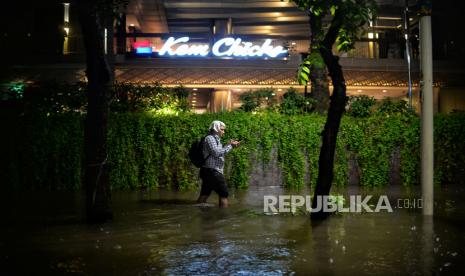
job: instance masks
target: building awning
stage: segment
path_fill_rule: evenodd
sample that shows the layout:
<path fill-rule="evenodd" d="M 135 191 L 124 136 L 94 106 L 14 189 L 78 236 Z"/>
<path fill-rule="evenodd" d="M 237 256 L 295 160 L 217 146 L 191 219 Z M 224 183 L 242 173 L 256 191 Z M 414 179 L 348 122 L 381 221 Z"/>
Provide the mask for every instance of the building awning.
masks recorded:
<path fill-rule="evenodd" d="M 159 67 L 155 68 L 145 67 L 126 67 L 122 66 L 116 68 L 115 73 L 118 82 L 129 82 L 137 84 L 153 84 L 158 83 L 166 86 L 207 87 L 211 88 L 220 87 L 282 87 L 299 86 L 296 79 L 296 68 L 279 68 L 235 67 L 230 68 L 224 67 Z M 1 82 L 32 82 L 46 80 L 55 80 L 73 82 L 80 80 L 85 81 L 85 71 L 82 66 L 76 67 L 56 67 L 52 66 L 16 67 L 6 72 L 2 72 Z M 343 69 L 347 87 L 408 87 L 408 75 L 406 71 L 366 70 Z M 465 87 L 465 72 L 455 71 L 457 72 L 434 72 L 434 85 L 438 87 L 446 86 Z M 420 78 L 419 72 L 412 72 L 413 86 L 418 86 Z"/>
<path fill-rule="evenodd" d="M 169 86 L 175 85 L 212 87 L 220 85 L 233 86 L 287 86 L 299 86 L 296 77 L 296 69 L 288 69 L 238 68 L 120 68 L 116 70 L 117 80 L 121 82 L 128 82 L 144 84 L 158 83 Z M 407 72 L 399 71 L 377 71 L 355 70 L 344 70 L 344 75 L 347 86 L 382 87 L 403 87 L 408 86 L 408 76 Z M 465 73 L 458 74 L 448 73 L 437 73 L 435 76 L 435 86 L 451 85 L 454 86 L 465 86 Z M 412 74 L 413 85 L 418 86 L 420 75 L 417 71 Z"/>

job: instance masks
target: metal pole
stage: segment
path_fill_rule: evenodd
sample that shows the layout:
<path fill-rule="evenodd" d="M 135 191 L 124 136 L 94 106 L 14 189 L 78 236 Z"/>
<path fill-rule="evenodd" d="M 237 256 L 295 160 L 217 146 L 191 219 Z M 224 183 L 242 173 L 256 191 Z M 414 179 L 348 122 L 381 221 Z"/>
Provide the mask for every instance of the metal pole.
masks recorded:
<path fill-rule="evenodd" d="M 405 51 L 408 68 L 408 106 L 410 110 L 413 110 L 412 99 L 412 88 L 411 67 L 411 55 L 409 37 L 409 13 L 408 0 L 405 1 L 404 18 L 404 29 L 405 47 Z"/>
<path fill-rule="evenodd" d="M 429 12 L 423 13 L 420 19 L 420 51 L 422 78 L 422 86 L 421 123 L 421 179 L 422 189 L 423 211 L 423 215 L 432 216 L 434 203 L 433 191 L 434 167 L 433 162 L 434 158 L 433 143 L 433 72 L 432 49 L 431 18 L 431 7 L 429 4 Z"/>

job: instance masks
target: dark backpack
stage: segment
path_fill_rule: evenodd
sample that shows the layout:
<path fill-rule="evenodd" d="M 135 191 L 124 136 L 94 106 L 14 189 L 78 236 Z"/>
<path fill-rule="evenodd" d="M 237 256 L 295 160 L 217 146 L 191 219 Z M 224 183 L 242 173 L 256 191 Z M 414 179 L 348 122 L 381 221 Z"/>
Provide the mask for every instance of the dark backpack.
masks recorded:
<path fill-rule="evenodd" d="M 188 156 L 191 161 L 196 167 L 201 168 L 205 163 L 209 156 L 206 158 L 203 157 L 203 148 L 205 141 L 206 136 L 205 136 L 200 139 L 200 140 L 193 142 L 189 150 Z"/>

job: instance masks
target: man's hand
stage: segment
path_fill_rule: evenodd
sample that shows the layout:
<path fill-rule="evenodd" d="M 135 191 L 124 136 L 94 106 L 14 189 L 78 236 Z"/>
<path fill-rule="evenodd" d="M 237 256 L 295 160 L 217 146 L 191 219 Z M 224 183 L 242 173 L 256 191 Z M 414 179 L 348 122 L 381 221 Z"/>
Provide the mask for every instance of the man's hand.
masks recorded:
<path fill-rule="evenodd" d="M 240 142 L 236 140 L 230 140 L 229 144 L 230 144 L 234 147 L 236 147 L 240 145 Z"/>

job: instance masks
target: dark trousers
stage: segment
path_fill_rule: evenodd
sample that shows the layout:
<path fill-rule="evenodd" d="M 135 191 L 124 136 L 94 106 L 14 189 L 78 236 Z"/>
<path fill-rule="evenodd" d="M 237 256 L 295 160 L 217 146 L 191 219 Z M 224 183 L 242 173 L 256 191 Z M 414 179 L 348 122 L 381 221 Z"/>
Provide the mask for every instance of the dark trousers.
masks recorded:
<path fill-rule="evenodd" d="M 223 174 L 214 169 L 201 167 L 200 172 L 200 178 L 202 179 L 201 196 L 208 196 L 211 194 L 212 190 L 216 192 L 220 197 L 227 198 L 229 194 L 228 191 L 227 184 L 225 178 Z"/>

